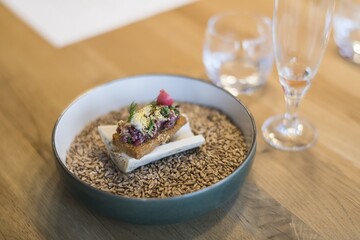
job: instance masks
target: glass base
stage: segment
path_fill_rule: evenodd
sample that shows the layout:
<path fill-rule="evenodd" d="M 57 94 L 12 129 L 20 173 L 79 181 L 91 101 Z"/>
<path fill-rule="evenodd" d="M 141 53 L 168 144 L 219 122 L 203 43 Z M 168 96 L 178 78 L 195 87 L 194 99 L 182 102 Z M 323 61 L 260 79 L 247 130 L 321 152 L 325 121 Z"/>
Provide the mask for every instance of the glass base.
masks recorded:
<path fill-rule="evenodd" d="M 298 151 L 306 149 L 312 146 L 316 142 L 317 136 L 317 130 L 307 121 L 301 118 L 298 118 L 297 122 L 287 127 L 284 123 L 286 122 L 284 115 L 278 115 L 270 118 L 265 121 L 262 127 L 263 138 L 267 143 L 275 148 L 282 150 L 289 151 Z"/>

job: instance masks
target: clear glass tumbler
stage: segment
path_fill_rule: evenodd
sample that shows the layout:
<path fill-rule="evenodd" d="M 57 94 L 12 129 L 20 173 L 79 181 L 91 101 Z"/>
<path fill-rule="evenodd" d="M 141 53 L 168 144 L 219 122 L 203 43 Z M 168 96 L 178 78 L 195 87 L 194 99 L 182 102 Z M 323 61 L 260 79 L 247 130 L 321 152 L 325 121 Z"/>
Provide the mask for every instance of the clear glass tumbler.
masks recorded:
<path fill-rule="evenodd" d="M 273 43 L 275 59 L 281 85 L 284 93 L 287 110 L 284 115 L 275 116 L 265 121 L 262 127 L 263 136 L 266 142 L 276 148 L 283 150 L 291 150 L 293 151 L 306 149 L 315 143 L 317 136 L 317 131 L 309 122 L 302 118 L 298 118 L 297 110 L 301 100 L 309 88 L 312 80 L 316 74 L 323 57 L 328 41 L 331 26 L 335 0 L 308 0 L 304 1 L 294 0 L 275 0 L 273 20 Z"/>
<path fill-rule="evenodd" d="M 216 84 L 236 96 L 240 94 L 250 94 L 265 83 L 268 76 L 271 71 L 273 59 L 271 40 L 271 22 L 269 18 L 259 16 L 245 12 L 228 12 L 213 16 L 208 22 L 203 49 L 203 62 L 205 66 L 208 77 Z"/>
<path fill-rule="evenodd" d="M 338 0 L 334 17 L 333 25 L 334 29 L 334 39 L 338 47 L 340 55 L 349 60 L 355 63 L 360 64 L 360 0 Z"/>

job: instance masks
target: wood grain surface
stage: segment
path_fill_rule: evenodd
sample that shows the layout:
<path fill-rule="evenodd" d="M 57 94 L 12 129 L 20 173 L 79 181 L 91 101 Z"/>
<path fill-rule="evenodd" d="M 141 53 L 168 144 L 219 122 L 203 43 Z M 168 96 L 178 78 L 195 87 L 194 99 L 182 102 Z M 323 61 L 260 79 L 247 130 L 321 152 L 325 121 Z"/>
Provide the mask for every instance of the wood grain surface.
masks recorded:
<path fill-rule="evenodd" d="M 92 87 L 125 76 L 148 73 L 171 73 L 206 79 L 202 59 L 202 45 L 206 21 L 210 16 L 223 10 L 246 9 L 271 17 L 273 2 L 265 0 L 243 1 L 204 0 L 175 10 L 164 13 L 116 30 L 63 48 L 54 48 L 0 3 L 0 153 L 0 239 L 206 239 L 360 239 L 360 66 L 348 62 L 340 57 L 332 39 L 314 82 L 301 105 L 300 114 L 305 116 L 320 130 L 317 144 L 309 150 L 293 153 L 278 151 L 265 144 L 261 137 L 260 126 L 269 116 L 284 112 L 284 100 L 275 68 L 266 86 L 261 92 L 250 97 L 240 97 L 255 117 L 258 130 L 258 150 L 251 172 L 240 193 L 230 204 L 207 215 L 188 222 L 162 226 L 145 226 L 131 225 L 102 217 L 87 208 L 71 194 L 58 174 L 51 148 L 51 134 L 54 123 L 62 111 L 75 97 Z"/>

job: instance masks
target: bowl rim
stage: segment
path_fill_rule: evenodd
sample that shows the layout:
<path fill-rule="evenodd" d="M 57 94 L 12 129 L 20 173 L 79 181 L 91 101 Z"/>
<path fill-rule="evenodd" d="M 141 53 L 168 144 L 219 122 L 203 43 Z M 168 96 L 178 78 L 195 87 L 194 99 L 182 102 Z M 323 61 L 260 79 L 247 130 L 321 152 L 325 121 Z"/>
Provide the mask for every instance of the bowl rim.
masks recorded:
<path fill-rule="evenodd" d="M 144 74 L 132 75 L 119 78 L 109 81 L 91 88 L 85 91 L 81 94 L 76 97 L 62 112 L 56 121 L 53 128 L 51 140 L 53 153 L 57 162 L 65 172 L 67 174 L 74 180 L 78 182 L 83 186 L 99 194 L 103 194 L 108 197 L 113 198 L 129 201 L 144 202 L 157 202 L 176 201 L 192 197 L 222 185 L 225 181 L 233 176 L 244 167 L 246 161 L 250 161 L 250 156 L 253 155 L 256 150 L 256 143 L 257 135 L 256 124 L 254 118 L 249 110 L 241 101 L 224 89 L 209 82 L 201 79 L 179 74 L 171 74 L 151 73 L 149 74 Z M 245 110 L 249 116 L 251 121 L 252 131 L 254 135 L 248 153 L 246 157 L 239 167 L 238 167 L 230 174 L 216 183 L 209 186 L 196 191 L 176 196 L 161 198 L 140 198 L 117 195 L 109 192 L 103 191 L 83 181 L 76 176 L 72 173 L 70 171 L 61 160 L 56 147 L 55 141 L 55 137 L 58 125 L 62 118 L 69 109 L 84 96 L 91 93 L 97 89 L 122 81 L 128 81 L 132 79 L 146 76 L 157 77 L 155 76 L 164 77 L 169 77 L 182 78 L 188 81 L 194 81 L 214 87 L 228 95 L 237 101 Z"/>

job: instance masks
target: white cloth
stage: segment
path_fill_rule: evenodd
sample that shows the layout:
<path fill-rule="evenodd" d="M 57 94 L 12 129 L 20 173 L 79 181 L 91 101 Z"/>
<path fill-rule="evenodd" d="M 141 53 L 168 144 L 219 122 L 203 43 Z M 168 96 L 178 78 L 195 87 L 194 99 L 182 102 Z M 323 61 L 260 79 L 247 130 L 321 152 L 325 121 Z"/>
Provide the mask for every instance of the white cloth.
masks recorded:
<path fill-rule="evenodd" d="M 195 0 L 74 0 L 0 0 L 3 4 L 9 8 L 55 47 L 62 47 L 100 34 L 129 24 L 162 12 L 193 2 Z"/>

